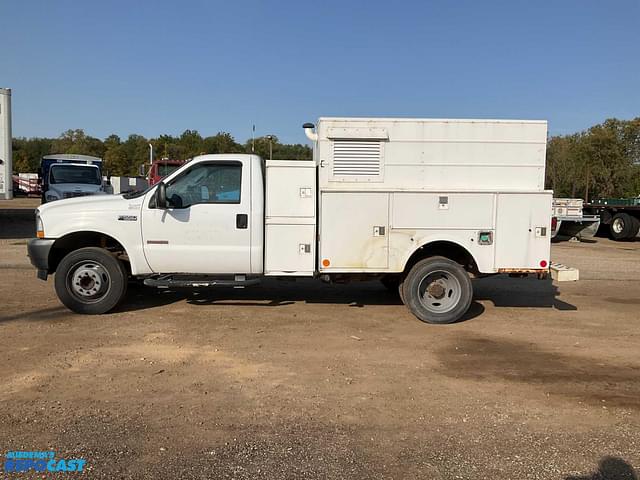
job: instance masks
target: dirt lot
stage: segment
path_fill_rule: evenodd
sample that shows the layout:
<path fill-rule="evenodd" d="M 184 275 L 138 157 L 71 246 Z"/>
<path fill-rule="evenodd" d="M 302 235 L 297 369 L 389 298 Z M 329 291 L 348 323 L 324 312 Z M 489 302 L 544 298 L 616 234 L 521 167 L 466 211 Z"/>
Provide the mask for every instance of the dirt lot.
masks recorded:
<path fill-rule="evenodd" d="M 328 286 L 313 282 L 275 283 L 242 291 L 222 290 L 198 295 L 133 288 L 117 313 L 96 317 L 73 315 L 58 304 L 51 281 L 38 282 L 25 257 L 25 244 L 4 225 L 0 249 L 0 450 L 54 450 L 59 458 L 86 458 L 85 478 L 213 479 L 224 478 L 564 479 L 636 479 L 633 467 L 640 466 L 640 242 L 616 243 L 601 238 L 595 243 L 553 245 L 553 259 L 581 268 L 581 281 L 574 284 L 496 277 L 475 281 L 476 299 L 466 321 L 450 326 L 426 326 L 412 317 L 396 298 L 376 282 L 346 286 Z"/>

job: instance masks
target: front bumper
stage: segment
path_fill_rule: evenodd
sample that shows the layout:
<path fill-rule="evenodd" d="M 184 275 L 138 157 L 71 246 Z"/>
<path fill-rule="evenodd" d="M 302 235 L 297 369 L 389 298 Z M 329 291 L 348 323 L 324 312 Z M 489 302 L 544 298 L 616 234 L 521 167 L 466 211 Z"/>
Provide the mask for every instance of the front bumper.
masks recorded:
<path fill-rule="evenodd" d="M 49 272 L 49 257 L 50 251 L 55 241 L 54 239 L 42 239 L 37 238 L 29 240 L 27 246 L 27 250 L 31 263 L 37 270 L 37 277 L 42 280 L 46 280 Z"/>

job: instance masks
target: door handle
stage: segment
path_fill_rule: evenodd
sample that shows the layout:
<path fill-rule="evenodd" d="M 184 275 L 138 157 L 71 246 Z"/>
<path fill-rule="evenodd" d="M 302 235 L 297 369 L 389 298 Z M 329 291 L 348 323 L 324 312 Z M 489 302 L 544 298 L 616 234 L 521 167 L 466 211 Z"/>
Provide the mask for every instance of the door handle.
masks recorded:
<path fill-rule="evenodd" d="M 239 229 L 247 229 L 248 227 L 248 215 L 246 214 L 237 214 L 236 217 L 236 228 Z"/>

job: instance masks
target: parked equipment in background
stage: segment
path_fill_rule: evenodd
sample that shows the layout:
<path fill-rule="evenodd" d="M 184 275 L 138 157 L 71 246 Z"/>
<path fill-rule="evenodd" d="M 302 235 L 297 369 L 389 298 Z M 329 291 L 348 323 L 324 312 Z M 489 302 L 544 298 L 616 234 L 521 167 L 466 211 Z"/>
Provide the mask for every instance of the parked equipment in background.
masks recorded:
<path fill-rule="evenodd" d="M 600 216 L 592 214 L 588 215 L 584 213 L 583 208 L 584 200 L 577 198 L 553 198 L 552 228 L 552 238 L 560 237 L 581 239 L 593 237 L 596 233 L 600 224 Z"/>
<path fill-rule="evenodd" d="M 630 240 L 636 237 L 640 229 L 640 197 L 634 198 L 605 198 L 593 200 L 591 203 L 585 205 L 585 212 L 599 216 L 601 223 L 608 226 L 611 237 L 616 240 Z"/>
<path fill-rule="evenodd" d="M 108 180 L 108 184 L 105 188 L 105 192 L 116 195 L 133 192 L 137 192 L 145 190 L 149 186 L 146 178 L 142 177 L 109 176 Z M 107 178 L 103 176 L 103 181 L 107 184 Z"/>
<path fill-rule="evenodd" d="M 171 174 L 181 167 L 185 162 L 185 160 L 172 160 L 165 158 L 158 160 L 153 160 L 150 166 L 147 177 L 149 185 L 151 186 L 156 184 L 165 177 Z"/>
<path fill-rule="evenodd" d="M 29 242 L 28 252 L 41 280 L 55 272 L 55 289 L 61 301 L 73 311 L 91 314 L 105 313 L 117 305 L 125 294 L 129 275 L 144 281 L 145 285 L 161 288 L 245 287 L 259 282 L 262 277 L 315 277 L 328 282 L 374 279 L 398 293 L 413 315 L 429 323 L 449 323 L 460 319 L 469 309 L 473 294 L 470 277 L 504 273 L 516 276 L 535 275 L 542 279 L 549 273 L 552 193 L 544 189 L 547 123 L 543 121 L 323 118 L 316 125 L 304 124 L 305 132 L 314 145 L 313 161 L 264 160 L 254 154 L 201 155 L 140 194 L 70 200 L 41 206 L 36 212 L 37 238 Z"/>
<path fill-rule="evenodd" d="M 102 177 L 102 159 L 93 156 L 72 154 L 54 154 L 42 157 L 39 173 L 41 181 L 42 203 L 67 198 L 100 194 L 105 194 Z"/>
<path fill-rule="evenodd" d="M 20 173 L 16 175 L 13 175 L 14 191 L 23 195 L 30 196 L 41 196 L 41 189 L 39 177 L 37 173 Z"/>
<path fill-rule="evenodd" d="M 9 199 L 13 198 L 12 165 L 12 143 L 11 120 L 11 89 L 0 88 L 0 199 Z"/>

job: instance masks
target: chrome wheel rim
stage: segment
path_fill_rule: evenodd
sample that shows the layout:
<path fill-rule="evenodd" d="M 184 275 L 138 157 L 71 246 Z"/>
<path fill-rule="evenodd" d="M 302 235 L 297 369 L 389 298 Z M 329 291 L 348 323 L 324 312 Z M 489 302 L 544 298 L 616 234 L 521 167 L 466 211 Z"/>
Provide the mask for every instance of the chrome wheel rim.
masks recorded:
<path fill-rule="evenodd" d="M 452 273 L 442 270 L 438 270 L 430 273 L 421 280 L 418 287 L 418 296 L 423 307 L 433 313 L 445 313 L 454 309 L 459 303 L 462 293 L 462 288 L 458 279 Z"/>
<path fill-rule="evenodd" d="M 67 277 L 68 290 L 77 298 L 84 303 L 92 303 L 100 300 L 109 292 L 111 284 L 111 278 L 106 268 L 100 263 L 93 261 L 83 261 L 78 263 L 71 268 Z"/>
<path fill-rule="evenodd" d="M 614 232 L 618 234 L 623 232 L 624 228 L 624 222 L 622 219 L 618 218 L 613 221 L 613 225 L 612 227 Z"/>

